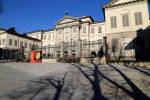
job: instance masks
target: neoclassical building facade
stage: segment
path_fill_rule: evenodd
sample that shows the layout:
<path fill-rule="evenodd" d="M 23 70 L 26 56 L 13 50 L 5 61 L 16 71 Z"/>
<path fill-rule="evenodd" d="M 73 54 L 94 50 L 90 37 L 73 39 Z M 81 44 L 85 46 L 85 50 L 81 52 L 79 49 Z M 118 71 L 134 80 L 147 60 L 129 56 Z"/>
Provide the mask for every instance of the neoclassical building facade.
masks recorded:
<path fill-rule="evenodd" d="M 52 56 L 59 57 L 65 57 L 68 55 L 72 55 L 76 57 L 88 57 L 93 51 L 97 54 L 102 47 L 104 47 L 104 38 L 107 39 L 106 41 L 108 45 L 108 52 L 110 56 L 116 55 L 119 56 L 121 51 L 121 55 L 128 57 L 132 57 L 135 56 L 135 52 L 134 47 L 133 49 L 131 43 L 137 36 L 137 31 L 141 29 L 145 30 L 150 24 L 148 8 L 148 4 L 149 0 L 111 0 L 110 2 L 106 4 L 102 7 L 104 16 L 104 21 L 101 22 L 93 20 L 94 19 L 90 16 L 76 17 L 69 16 L 67 15 L 58 21 L 56 23 L 54 28 L 49 30 L 41 30 L 28 33 L 28 36 L 42 40 L 43 52 L 43 54 L 48 54 Z M 111 53 L 114 52 L 116 53 Z"/>
<path fill-rule="evenodd" d="M 56 57 L 64 57 L 70 54 L 70 55 L 74 55 L 76 57 L 89 57 L 90 53 L 94 50 L 96 54 L 98 52 L 100 47 L 102 46 L 103 36 L 105 36 L 105 26 L 104 22 L 102 22 L 94 21 L 91 16 L 85 16 L 77 18 L 77 17 L 68 16 L 64 16 L 63 18 L 56 22 L 55 28 L 54 28 L 50 30 L 42 30 L 29 33 L 28 32 L 28 36 L 35 38 L 41 39 L 42 36 L 43 55 L 44 54 L 48 54 L 52 55 Z"/>

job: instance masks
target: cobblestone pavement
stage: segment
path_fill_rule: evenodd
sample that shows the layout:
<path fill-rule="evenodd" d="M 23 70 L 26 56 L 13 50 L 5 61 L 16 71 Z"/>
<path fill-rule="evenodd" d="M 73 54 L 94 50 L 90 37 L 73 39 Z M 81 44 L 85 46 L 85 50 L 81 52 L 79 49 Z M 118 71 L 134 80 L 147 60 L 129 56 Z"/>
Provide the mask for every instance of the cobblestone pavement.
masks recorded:
<path fill-rule="evenodd" d="M 150 69 L 136 67 L 132 67 L 124 66 L 118 64 L 100 65 L 91 65 L 69 64 L 37 64 L 17 63 L 1 63 L 0 66 L 0 100 L 59 100 L 108 100 L 134 100 L 132 99 L 139 100 L 145 100 L 149 99 L 150 95 Z"/>

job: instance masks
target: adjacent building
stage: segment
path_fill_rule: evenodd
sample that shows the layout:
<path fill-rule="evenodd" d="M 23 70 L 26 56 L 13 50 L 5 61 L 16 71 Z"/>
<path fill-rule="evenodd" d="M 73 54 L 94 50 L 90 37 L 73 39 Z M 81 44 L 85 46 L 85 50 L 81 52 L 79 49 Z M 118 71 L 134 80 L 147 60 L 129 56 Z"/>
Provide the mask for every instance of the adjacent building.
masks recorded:
<path fill-rule="evenodd" d="M 14 28 L 11 28 L 7 30 L 5 29 L 0 28 L 0 48 L 10 50 L 20 50 L 23 46 L 24 50 L 24 54 L 27 58 L 29 55 L 30 50 L 31 52 L 32 45 L 36 45 L 34 46 L 39 47 L 41 46 L 41 40 L 29 37 L 28 36 L 17 33 Z"/>
<path fill-rule="evenodd" d="M 110 49 L 109 52 L 115 51 L 116 52 L 115 55 L 118 56 L 121 54 L 124 56 L 129 57 L 134 57 L 135 55 L 135 47 L 133 47 L 133 43 L 131 43 L 137 36 L 138 30 L 145 30 L 150 24 L 148 9 L 148 4 L 149 0 L 110 0 L 112 1 L 103 6 L 104 13 L 105 17 L 105 21 L 107 41 L 109 45 Z M 111 54 L 109 55 L 113 55 L 115 54 Z M 112 50 L 113 49 L 115 50 Z M 123 53 L 120 53 L 121 52 Z"/>

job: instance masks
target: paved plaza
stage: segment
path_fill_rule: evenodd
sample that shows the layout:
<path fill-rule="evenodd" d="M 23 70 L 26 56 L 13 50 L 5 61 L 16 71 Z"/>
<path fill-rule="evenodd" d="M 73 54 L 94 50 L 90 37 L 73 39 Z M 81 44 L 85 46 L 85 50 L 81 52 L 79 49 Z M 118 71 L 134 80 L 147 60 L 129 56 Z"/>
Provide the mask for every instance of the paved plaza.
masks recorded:
<path fill-rule="evenodd" d="M 150 95 L 150 69 L 146 68 L 133 67 L 129 66 L 125 66 L 117 64 L 99 65 L 94 65 L 68 64 L 43 64 L 45 63 L 39 64 L 16 63 L 1 63 L 0 66 L 0 100 L 121 100 L 145 100 L 149 99 Z"/>

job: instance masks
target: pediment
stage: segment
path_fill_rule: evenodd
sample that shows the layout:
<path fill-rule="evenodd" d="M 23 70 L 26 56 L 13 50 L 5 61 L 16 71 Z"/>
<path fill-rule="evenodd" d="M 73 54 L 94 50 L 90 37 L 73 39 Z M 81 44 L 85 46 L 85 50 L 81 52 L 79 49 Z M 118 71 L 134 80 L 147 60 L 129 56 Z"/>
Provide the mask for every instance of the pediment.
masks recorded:
<path fill-rule="evenodd" d="M 65 24 L 66 23 L 78 21 L 78 18 L 73 17 L 69 16 L 64 16 L 63 18 L 56 22 L 58 23 L 55 24 L 59 25 L 57 24 Z"/>
<path fill-rule="evenodd" d="M 136 0 L 111 0 L 110 2 L 103 6 L 104 8 L 113 6 L 126 3 L 131 2 L 138 1 Z"/>

